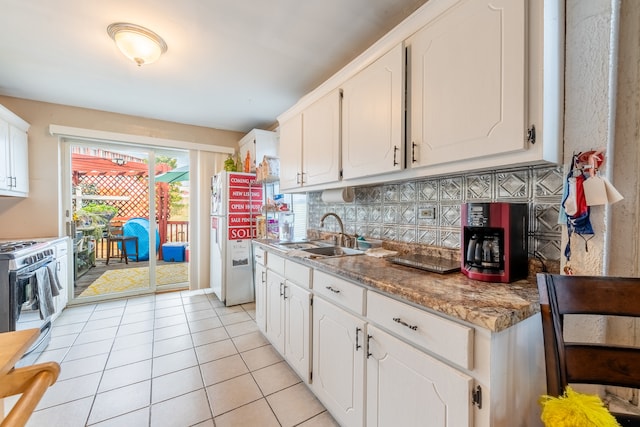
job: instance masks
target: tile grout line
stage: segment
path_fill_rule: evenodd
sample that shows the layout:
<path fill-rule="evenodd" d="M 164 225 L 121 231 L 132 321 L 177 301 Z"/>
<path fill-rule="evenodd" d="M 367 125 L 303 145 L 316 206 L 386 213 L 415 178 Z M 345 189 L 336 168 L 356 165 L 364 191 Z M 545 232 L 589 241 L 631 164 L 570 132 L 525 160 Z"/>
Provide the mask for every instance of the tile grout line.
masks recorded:
<path fill-rule="evenodd" d="M 251 314 L 252 308 L 248 309 L 245 305 L 240 305 L 241 310 L 233 311 L 223 314 L 226 307 L 216 305 L 217 300 L 211 298 L 209 293 L 195 294 L 196 295 L 202 295 L 206 300 L 207 304 L 207 308 L 200 310 L 187 311 L 186 305 L 197 305 L 205 302 L 195 298 L 195 302 L 187 298 L 183 292 L 179 292 L 179 303 L 174 305 L 158 307 L 158 299 L 154 296 L 152 310 L 145 310 L 132 312 L 132 314 L 148 312 L 153 311 L 151 335 L 151 355 L 150 359 L 151 367 L 150 381 L 148 401 L 146 406 L 107 418 L 96 421 L 97 423 L 117 418 L 143 409 L 147 409 L 148 423 L 151 427 L 153 406 L 187 394 L 202 390 L 204 391 L 209 407 L 208 411 L 210 416 L 207 420 L 203 420 L 195 424 L 210 420 L 215 424 L 215 417 L 227 414 L 248 405 L 264 399 L 270 409 L 271 413 L 280 425 L 282 424 L 270 403 L 267 399 L 267 397 L 297 385 L 302 382 L 298 374 L 294 372 L 298 380 L 295 384 L 290 385 L 266 395 L 258 383 L 254 374 L 258 371 L 283 362 L 283 359 L 277 361 L 255 369 L 251 370 L 238 346 L 235 339 L 242 336 L 257 333 L 264 337 L 264 335 L 258 330 L 253 330 L 234 336 L 231 335 L 229 327 L 245 322 L 255 322 L 255 318 Z M 254 385 L 258 388 L 261 397 L 236 407 L 218 415 L 214 415 L 213 409 L 208 391 L 208 387 L 210 387 L 241 376 L 241 375 L 207 386 L 204 376 L 203 363 L 195 350 L 198 347 L 195 342 L 193 334 L 218 328 L 216 327 L 203 329 L 199 331 L 194 331 L 191 323 L 210 318 L 215 318 L 220 322 L 220 326 L 224 328 L 225 333 L 233 346 L 235 353 L 221 358 L 215 359 L 211 361 L 222 360 L 228 357 L 239 356 L 245 368 L 250 375 Z M 157 327 L 157 311 L 163 309 L 180 306 L 180 314 L 184 319 L 189 334 L 190 348 L 194 353 L 196 359 L 202 387 L 158 402 L 153 403 L 153 389 L 154 385 L 153 368 L 155 364 L 155 359 L 157 355 L 156 350 L 156 343 L 180 337 L 179 336 L 166 338 L 156 341 L 158 329 L 168 328 L 176 325 L 169 324 L 160 328 Z M 108 370 L 107 367 L 112 358 L 117 339 L 122 327 L 131 324 L 145 322 L 146 320 L 124 324 L 123 323 L 127 314 L 127 308 L 133 307 L 139 304 L 132 304 L 133 298 L 127 298 L 125 303 L 122 307 L 122 312 L 117 316 L 119 319 L 116 331 L 112 339 L 104 366 L 98 371 L 100 375 L 94 395 L 75 399 L 51 407 L 54 407 L 90 397 L 92 398 L 88 413 L 85 420 L 85 425 L 89 425 L 88 423 L 95 406 L 99 392 L 100 387 L 105 379 L 105 375 Z M 64 356 L 62 356 L 61 363 L 68 355 L 69 351 L 73 348 L 81 334 L 91 332 L 85 329 L 95 313 L 108 310 L 99 310 L 99 303 L 94 305 L 86 320 L 82 322 L 82 327 L 73 341 L 66 349 Z M 239 313 L 243 313 L 247 315 L 249 319 L 227 324 L 222 322 L 222 317 L 229 316 Z M 214 316 L 190 321 L 189 314 L 212 309 Z M 271 344 L 268 341 L 263 344 L 246 350 L 248 352 L 262 347 L 266 347 Z M 102 393 L 110 392 L 114 390 L 132 385 L 133 384 L 128 384 L 109 390 L 103 391 Z M 300 423 L 308 421 L 326 411 L 326 410 L 312 416 Z M 159 377 L 183 370 L 189 368 L 184 368 L 161 375 Z M 110 369 L 115 369 L 126 366 L 132 363 L 127 363 Z M 163 356 L 175 353 L 181 350 L 175 350 L 162 355 Z M 144 333 L 144 331 L 123 335 L 123 337 L 140 333 Z M 135 382 L 134 384 L 138 384 L 147 380 Z M 77 359 L 73 359 L 80 361 L 86 357 Z M 218 341 L 200 345 L 212 344 Z M 83 377 L 82 376 L 69 378 L 70 379 Z M 105 317 L 101 319 L 112 318 L 110 317 Z M 171 315 L 161 317 L 171 317 Z M 81 344 L 91 344 L 91 342 Z"/>

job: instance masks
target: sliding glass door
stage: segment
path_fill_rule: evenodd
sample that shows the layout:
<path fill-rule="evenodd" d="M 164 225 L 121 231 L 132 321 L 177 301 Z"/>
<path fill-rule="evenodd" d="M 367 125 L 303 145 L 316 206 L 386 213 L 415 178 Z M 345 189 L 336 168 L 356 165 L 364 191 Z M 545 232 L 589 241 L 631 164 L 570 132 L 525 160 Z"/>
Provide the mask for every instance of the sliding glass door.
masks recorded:
<path fill-rule="evenodd" d="M 127 144 L 66 141 L 64 145 L 68 169 L 66 188 L 68 192 L 65 209 L 69 213 L 67 230 L 73 241 L 74 292 L 72 301 L 83 302 L 155 292 L 166 289 L 188 288 L 188 272 L 189 194 L 188 187 L 189 157 L 186 151 L 144 147 Z"/>

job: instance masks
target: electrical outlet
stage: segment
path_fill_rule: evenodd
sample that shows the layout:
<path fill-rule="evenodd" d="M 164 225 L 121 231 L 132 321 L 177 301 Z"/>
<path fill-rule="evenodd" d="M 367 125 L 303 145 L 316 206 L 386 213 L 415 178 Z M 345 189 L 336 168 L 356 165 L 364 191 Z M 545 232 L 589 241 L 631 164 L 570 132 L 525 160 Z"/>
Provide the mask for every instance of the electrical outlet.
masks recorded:
<path fill-rule="evenodd" d="M 419 215 L 418 215 L 420 219 L 431 219 L 431 220 L 435 219 L 435 207 L 425 207 L 419 209 Z"/>

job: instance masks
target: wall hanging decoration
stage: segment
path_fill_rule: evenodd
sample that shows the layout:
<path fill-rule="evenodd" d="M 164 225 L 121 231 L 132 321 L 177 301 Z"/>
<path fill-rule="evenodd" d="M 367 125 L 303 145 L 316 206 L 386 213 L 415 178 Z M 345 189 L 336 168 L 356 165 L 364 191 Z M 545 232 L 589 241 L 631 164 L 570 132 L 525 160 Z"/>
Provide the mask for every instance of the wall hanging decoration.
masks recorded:
<path fill-rule="evenodd" d="M 594 237 L 595 233 L 590 220 L 590 207 L 616 203 L 624 198 L 606 177 L 600 176 L 599 171 L 605 159 L 604 148 L 580 153 L 574 153 L 566 177 L 560 212 L 559 223 L 567 226 L 568 241 L 564 253 L 566 260 L 564 270 L 565 274 L 574 274 L 570 265 L 571 249 L 571 238 L 574 233 L 580 236 L 585 241 L 585 251 L 588 251 L 588 241 Z"/>

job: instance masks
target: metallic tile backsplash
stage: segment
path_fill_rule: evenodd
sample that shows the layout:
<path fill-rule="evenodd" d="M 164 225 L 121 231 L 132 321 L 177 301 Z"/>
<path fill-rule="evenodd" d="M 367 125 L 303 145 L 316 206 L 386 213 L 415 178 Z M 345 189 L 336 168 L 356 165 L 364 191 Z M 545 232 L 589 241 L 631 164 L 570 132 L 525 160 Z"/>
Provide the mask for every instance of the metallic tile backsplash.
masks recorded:
<path fill-rule="evenodd" d="M 561 237 L 561 228 L 557 223 L 563 188 L 563 168 L 555 167 L 531 167 L 426 179 L 355 188 L 355 200 L 351 203 L 324 203 L 321 199 L 321 192 L 308 193 L 308 228 L 319 229 L 320 218 L 327 212 L 336 212 L 343 220 L 346 233 L 379 239 L 424 244 L 459 249 L 461 241 L 461 219 L 460 204 L 467 202 L 524 202 L 529 204 L 529 246 L 531 254 L 549 260 L 559 260 L 561 255 L 560 243 Z M 330 218 L 325 221 L 325 231 L 339 232 L 338 222 Z M 426 208 L 434 208 L 435 216 L 431 218 L 420 214 Z"/>

